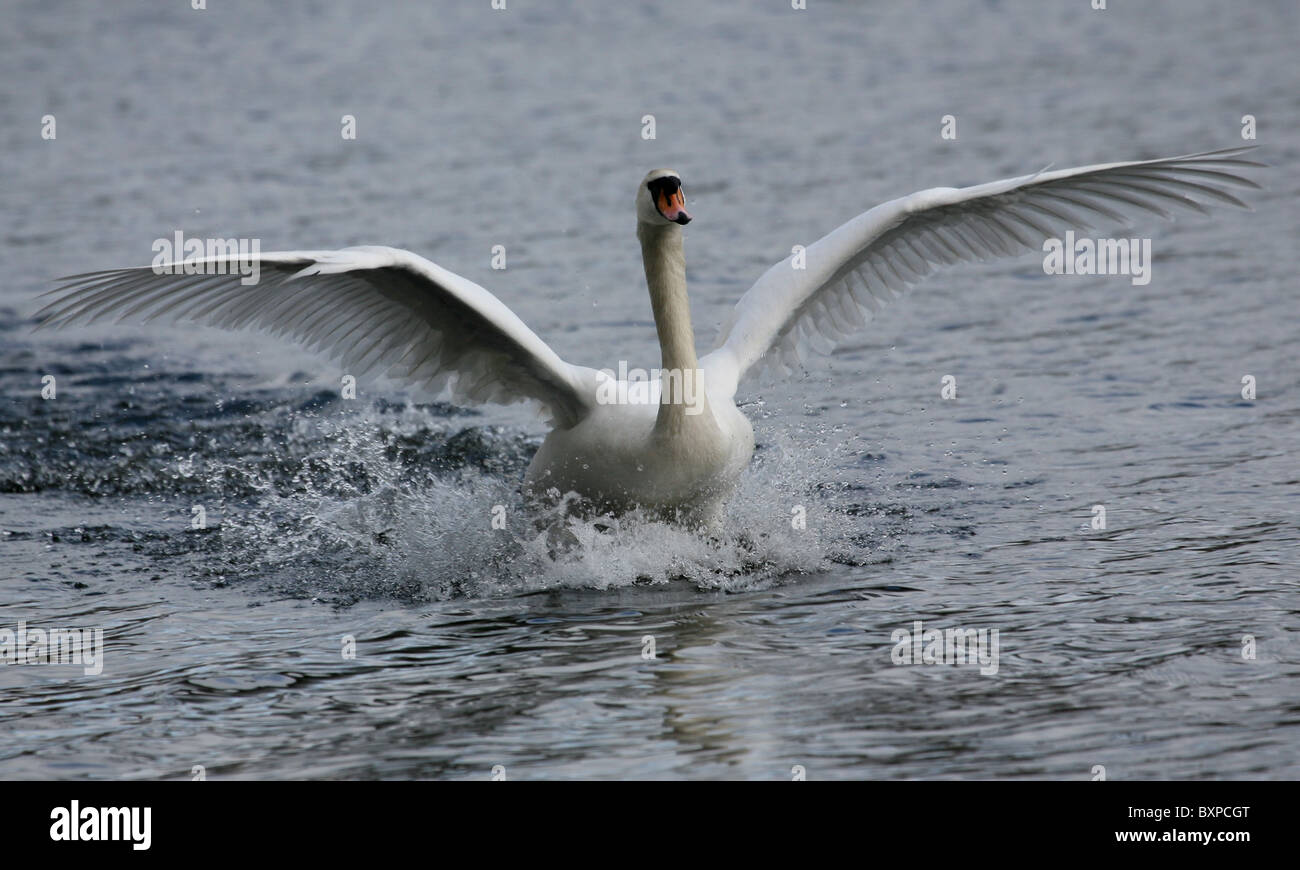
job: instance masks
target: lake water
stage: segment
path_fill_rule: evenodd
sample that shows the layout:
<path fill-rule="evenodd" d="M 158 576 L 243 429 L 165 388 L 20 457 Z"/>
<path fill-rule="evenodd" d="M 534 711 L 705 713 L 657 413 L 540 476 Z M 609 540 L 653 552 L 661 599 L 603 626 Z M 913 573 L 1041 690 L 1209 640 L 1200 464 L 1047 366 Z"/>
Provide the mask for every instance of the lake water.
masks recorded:
<path fill-rule="evenodd" d="M 1087 2 L 778 3 L 690 2 L 393 4 L 51 4 L 7 2 L 0 37 L 3 283 L 0 287 L 0 627 L 102 628 L 103 673 L 48 666 L 0 666 L 0 777 L 15 778 L 241 778 L 490 778 L 694 778 L 953 778 L 1127 779 L 1300 777 L 1300 530 L 1297 151 L 1296 4 L 1177 0 L 1090 9 Z M 150 262 L 152 241 L 173 235 L 259 238 L 263 250 L 385 244 L 408 248 L 491 288 L 566 359 L 593 366 L 659 365 L 630 204 L 639 178 L 656 165 L 680 170 L 695 219 L 685 234 L 696 330 L 705 348 L 735 300 L 768 265 L 878 202 L 928 186 L 974 184 L 1041 168 L 1178 154 L 1240 144 L 1244 114 L 1257 118 L 1255 209 L 1140 223 L 1130 234 L 1153 239 L 1153 280 L 1045 276 L 1038 256 L 947 271 L 918 288 L 827 361 L 790 380 L 742 390 L 761 445 L 717 543 L 634 518 L 609 531 L 578 526 L 578 547 L 555 560 L 524 525 L 493 531 L 491 507 L 509 504 L 544 428 L 521 409 L 449 407 L 380 383 L 342 400 L 336 364 L 266 336 L 187 328 L 110 326 L 31 334 L 36 297 L 59 275 Z M 998 666 L 894 664 L 895 631 L 928 628 L 997 631 Z M 505 246 L 507 269 L 491 269 L 492 246 Z M 958 138 L 940 138 L 941 117 L 952 114 Z M 57 398 L 41 399 L 43 376 L 56 377 Z M 943 376 L 955 377 L 957 398 L 940 399 Z M 356 140 L 341 137 L 343 115 L 355 117 Z"/>

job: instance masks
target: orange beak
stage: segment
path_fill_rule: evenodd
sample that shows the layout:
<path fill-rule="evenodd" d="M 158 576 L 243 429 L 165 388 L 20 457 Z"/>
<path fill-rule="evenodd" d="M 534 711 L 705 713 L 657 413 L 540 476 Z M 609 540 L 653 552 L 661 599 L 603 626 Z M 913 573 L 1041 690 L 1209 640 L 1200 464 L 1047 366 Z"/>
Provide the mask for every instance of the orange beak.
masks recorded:
<path fill-rule="evenodd" d="M 680 187 L 670 195 L 663 192 L 659 193 L 656 205 L 661 214 L 668 220 L 684 225 L 692 219 L 685 209 L 684 204 L 684 193 Z"/>

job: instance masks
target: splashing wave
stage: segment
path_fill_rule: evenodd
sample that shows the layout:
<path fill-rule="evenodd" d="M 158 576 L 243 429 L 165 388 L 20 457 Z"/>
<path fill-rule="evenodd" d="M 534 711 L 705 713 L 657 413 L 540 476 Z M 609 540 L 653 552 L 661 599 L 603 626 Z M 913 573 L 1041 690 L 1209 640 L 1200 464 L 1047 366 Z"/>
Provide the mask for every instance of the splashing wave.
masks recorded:
<path fill-rule="evenodd" d="M 500 429 L 467 429 L 449 438 L 408 417 L 403 420 L 310 421 L 319 434 L 302 433 L 316 448 L 301 457 L 290 487 L 263 468 L 241 469 L 237 463 L 215 463 L 208 468 L 209 485 L 259 494 L 246 504 L 222 513 L 220 560 L 223 579 L 271 576 L 281 590 L 345 600 L 390 595 L 412 600 L 527 593 L 556 588 L 606 588 L 687 580 L 703 589 L 749 590 L 824 568 L 827 560 L 857 562 L 869 557 L 871 543 L 864 535 L 862 517 L 836 507 L 827 491 L 811 482 L 833 478 L 834 451 L 793 450 L 778 442 L 762 449 L 731 502 L 722 532 L 713 538 L 639 514 L 586 518 L 566 515 L 563 504 L 544 516 L 525 505 L 517 486 L 536 441 Z M 414 462 L 422 439 L 463 447 L 456 462 Z"/>

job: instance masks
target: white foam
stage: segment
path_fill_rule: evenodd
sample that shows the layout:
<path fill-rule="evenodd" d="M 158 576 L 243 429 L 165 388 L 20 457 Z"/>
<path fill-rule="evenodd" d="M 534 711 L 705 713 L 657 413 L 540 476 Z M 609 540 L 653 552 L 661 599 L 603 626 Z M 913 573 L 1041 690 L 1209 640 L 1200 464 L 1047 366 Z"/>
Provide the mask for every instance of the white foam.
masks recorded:
<path fill-rule="evenodd" d="M 313 572 L 321 590 L 368 598 L 394 594 L 424 598 L 500 596 L 560 588 L 608 588 L 686 580 L 703 589 L 757 589 L 791 576 L 823 570 L 829 558 L 860 545 L 862 518 L 837 513 L 812 482 L 834 479 L 835 449 L 808 449 L 806 431 L 792 436 L 799 449 L 786 449 L 784 438 L 766 433 L 768 447 L 760 451 L 730 502 L 722 533 L 714 538 L 642 515 L 587 518 L 565 515 L 562 508 L 545 517 L 527 510 L 518 492 L 519 480 L 464 467 L 434 480 L 412 481 L 409 468 L 386 456 L 373 421 L 313 421 L 319 430 L 295 480 L 300 490 L 286 496 L 264 479 L 255 505 L 225 511 L 221 536 L 231 562 L 264 576 L 293 575 L 310 586 Z M 428 425 L 428 420 L 401 415 L 381 421 L 391 432 L 405 426 Z M 359 468 L 372 483 L 367 492 L 353 486 Z M 244 473 L 248 470 L 226 467 L 213 475 Z M 799 507 L 806 517 L 802 527 L 793 522 Z M 493 516 L 504 517 L 505 529 L 493 528 Z"/>

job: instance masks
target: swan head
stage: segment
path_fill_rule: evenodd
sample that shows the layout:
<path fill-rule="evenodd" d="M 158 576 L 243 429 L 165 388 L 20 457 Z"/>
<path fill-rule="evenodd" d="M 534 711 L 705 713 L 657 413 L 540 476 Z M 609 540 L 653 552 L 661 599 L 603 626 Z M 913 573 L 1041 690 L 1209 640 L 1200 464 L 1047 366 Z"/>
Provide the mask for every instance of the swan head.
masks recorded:
<path fill-rule="evenodd" d="M 671 224 L 684 225 L 690 221 L 691 217 L 684 207 L 684 193 L 679 174 L 671 169 L 656 169 L 647 174 L 638 188 L 637 201 L 637 213 L 638 221 L 643 224 L 663 226 Z"/>

